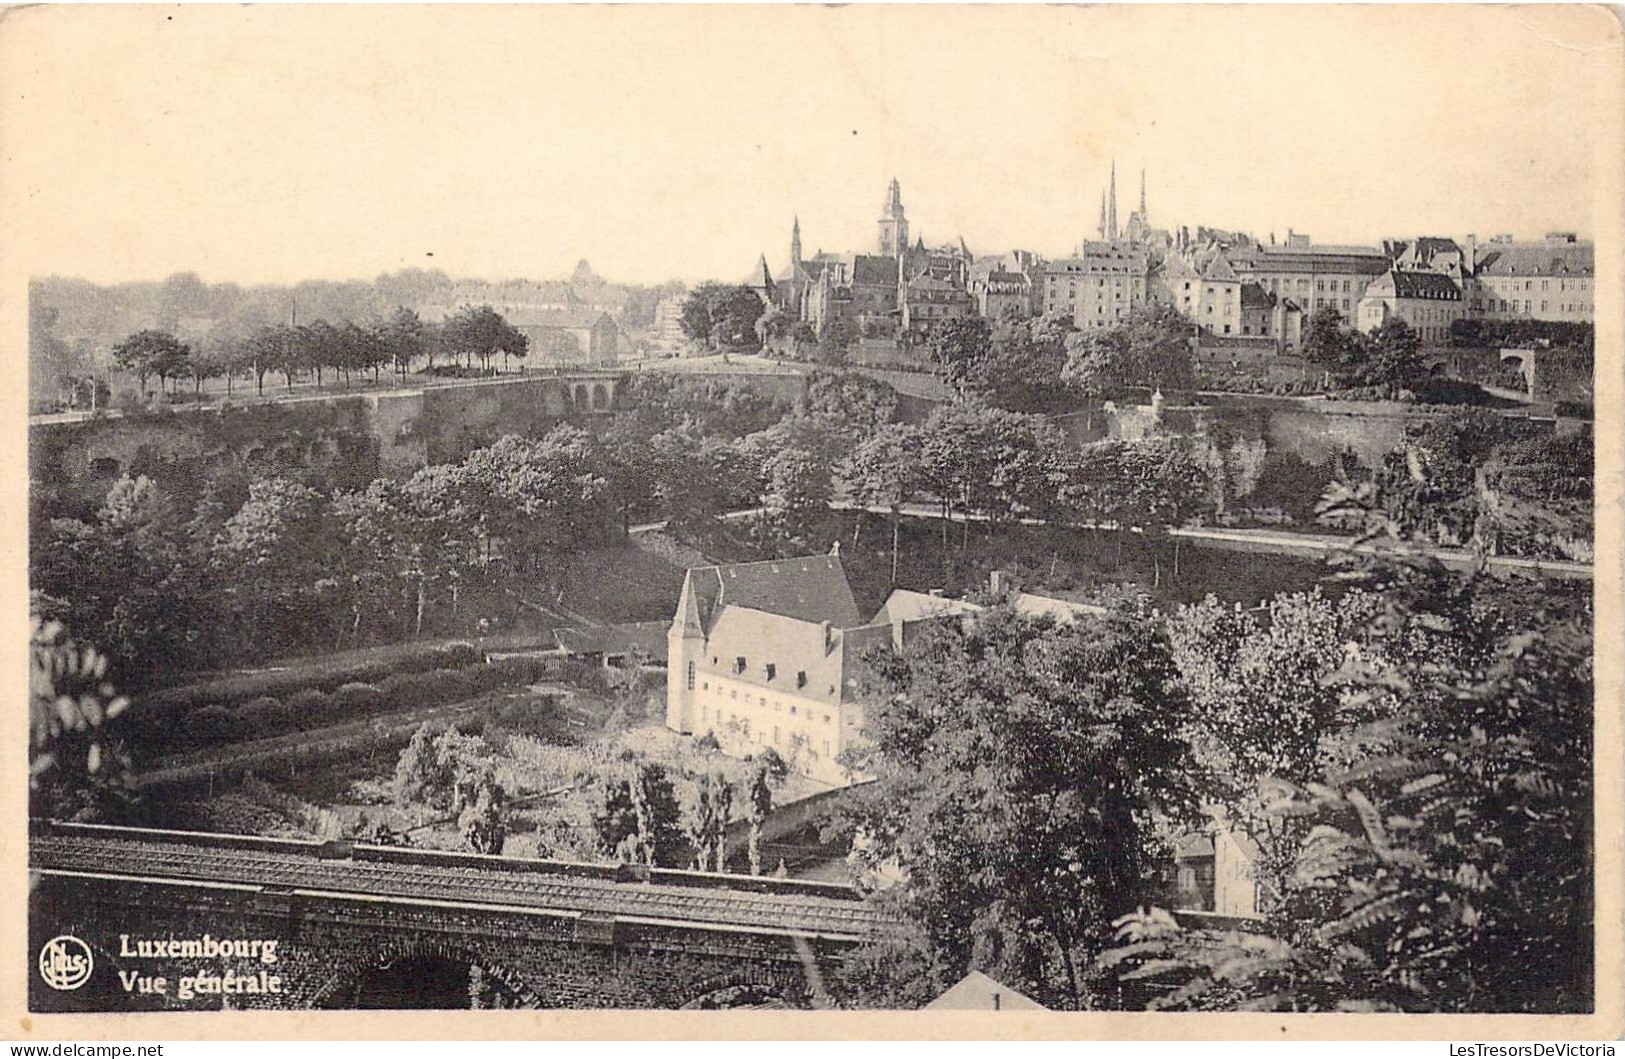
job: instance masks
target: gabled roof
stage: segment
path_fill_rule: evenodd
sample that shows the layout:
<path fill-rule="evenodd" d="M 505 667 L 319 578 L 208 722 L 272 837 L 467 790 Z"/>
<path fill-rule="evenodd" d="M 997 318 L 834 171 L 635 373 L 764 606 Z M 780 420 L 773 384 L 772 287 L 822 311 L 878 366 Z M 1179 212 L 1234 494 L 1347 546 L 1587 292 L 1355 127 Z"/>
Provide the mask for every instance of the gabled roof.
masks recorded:
<path fill-rule="evenodd" d="M 963 600 L 943 597 L 905 589 L 894 589 L 874 618 L 874 623 L 909 622 L 941 617 L 978 613 L 982 607 Z"/>
<path fill-rule="evenodd" d="M 1462 290 L 1450 276 L 1432 271 L 1405 271 L 1396 269 L 1389 271 L 1373 283 L 1366 293 L 1380 295 L 1391 292 L 1394 297 L 1404 299 L 1461 300 Z"/>
<path fill-rule="evenodd" d="M 876 285 L 895 285 L 898 279 L 898 264 L 895 258 L 877 255 L 854 255 L 852 262 L 852 280 L 853 284 Z"/>
<path fill-rule="evenodd" d="M 812 623 L 829 622 L 837 628 L 853 628 L 862 623 L 839 557 L 825 555 L 688 569 L 677 620 L 697 620 L 708 631 L 721 607 L 740 607 Z M 691 604 L 695 613 L 684 614 Z"/>
<path fill-rule="evenodd" d="M 1168 279 L 1200 279 L 1200 275 L 1194 267 L 1180 255 L 1171 255 L 1163 262 L 1163 276 Z"/>
<path fill-rule="evenodd" d="M 1275 304 L 1275 297 L 1256 283 L 1246 282 L 1240 287 L 1241 305 L 1244 310 L 1251 309 L 1272 309 Z"/>
<path fill-rule="evenodd" d="M 978 971 L 972 971 L 936 999 L 925 1005 L 925 1009 L 954 1010 L 1046 1010 L 1043 1005 Z"/>
<path fill-rule="evenodd" d="M 1223 282 L 1234 282 L 1238 278 L 1225 256 L 1221 253 L 1216 253 L 1207 261 L 1202 274 L 1204 279 Z"/>
<path fill-rule="evenodd" d="M 1558 245 L 1536 244 L 1500 244 L 1481 249 L 1476 271 L 1479 275 L 1496 276 L 1591 276 L 1595 274 L 1594 261 L 1594 245 L 1587 243 Z"/>
<path fill-rule="evenodd" d="M 770 290 L 776 287 L 763 253 L 744 285 L 757 290 Z"/>

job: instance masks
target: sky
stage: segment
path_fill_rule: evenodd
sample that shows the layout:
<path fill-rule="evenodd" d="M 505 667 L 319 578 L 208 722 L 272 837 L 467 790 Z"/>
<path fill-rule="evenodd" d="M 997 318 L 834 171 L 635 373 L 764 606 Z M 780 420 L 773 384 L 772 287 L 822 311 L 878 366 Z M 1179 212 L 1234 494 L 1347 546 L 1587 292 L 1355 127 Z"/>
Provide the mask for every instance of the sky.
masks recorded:
<path fill-rule="evenodd" d="M 1604 7 L 742 7 L 180 7 L 14 8 L 0 27 L 0 249 L 13 269 L 115 282 L 193 271 L 211 283 L 363 278 L 411 266 L 488 279 L 563 277 L 581 257 L 617 282 L 742 280 L 762 252 L 776 271 L 787 261 L 791 216 L 800 215 L 805 250 L 871 250 L 887 181 L 899 178 L 913 232 L 935 242 L 962 237 L 978 255 L 1019 247 L 1059 256 L 1093 233 L 1110 160 L 1118 162 L 1120 220 L 1133 208 L 1143 167 L 1154 225 L 1203 224 L 1283 237 L 1290 227 L 1324 243 L 1373 242 L 1392 235 L 1592 232 L 1603 175 L 1618 164 L 1617 114 L 1600 127 L 1619 61 L 1618 26 Z"/>

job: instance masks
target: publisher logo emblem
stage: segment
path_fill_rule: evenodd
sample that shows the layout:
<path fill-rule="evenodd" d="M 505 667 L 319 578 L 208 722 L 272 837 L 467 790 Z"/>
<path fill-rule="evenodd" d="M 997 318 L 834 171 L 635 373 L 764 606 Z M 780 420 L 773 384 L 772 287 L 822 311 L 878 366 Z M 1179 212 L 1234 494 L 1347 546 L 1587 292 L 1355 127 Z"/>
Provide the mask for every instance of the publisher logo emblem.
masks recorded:
<path fill-rule="evenodd" d="M 61 991 L 76 990 L 85 984 L 91 976 L 94 964 L 92 952 L 84 942 L 72 935 L 62 935 L 52 939 L 43 946 L 39 956 L 38 966 L 42 980 L 51 988 Z"/>

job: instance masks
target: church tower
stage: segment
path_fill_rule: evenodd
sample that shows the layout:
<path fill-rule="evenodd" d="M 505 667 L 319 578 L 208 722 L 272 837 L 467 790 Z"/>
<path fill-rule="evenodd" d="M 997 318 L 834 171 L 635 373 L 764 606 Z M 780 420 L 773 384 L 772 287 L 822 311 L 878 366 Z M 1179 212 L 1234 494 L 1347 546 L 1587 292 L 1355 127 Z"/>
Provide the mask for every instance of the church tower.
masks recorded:
<path fill-rule="evenodd" d="M 1117 217 L 1117 200 L 1115 178 L 1115 159 L 1113 159 L 1111 165 L 1109 192 L 1109 202 L 1107 218 L 1107 232 L 1106 237 L 1108 241 L 1115 242 L 1119 239 L 1119 233 Z"/>
<path fill-rule="evenodd" d="M 1146 171 L 1142 167 L 1139 209 L 1139 215 L 1141 220 L 1145 225 L 1149 226 L 1149 218 L 1146 195 Z"/>
<path fill-rule="evenodd" d="M 799 225 L 799 219 L 797 215 L 793 220 L 793 225 L 790 246 L 790 262 L 793 275 L 796 266 L 801 263 L 802 255 L 801 235 Z"/>
<path fill-rule="evenodd" d="M 894 176 L 889 185 L 879 224 L 879 253 L 888 256 L 898 256 L 908 249 L 908 225 L 901 199 L 899 182 Z"/>

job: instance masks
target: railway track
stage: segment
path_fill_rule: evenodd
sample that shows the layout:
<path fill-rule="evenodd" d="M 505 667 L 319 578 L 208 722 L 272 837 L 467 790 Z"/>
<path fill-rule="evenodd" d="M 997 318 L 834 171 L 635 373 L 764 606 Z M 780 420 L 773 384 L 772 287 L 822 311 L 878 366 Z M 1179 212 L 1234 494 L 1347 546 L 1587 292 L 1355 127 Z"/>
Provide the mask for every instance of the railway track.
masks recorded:
<path fill-rule="evenodd" d="M 49 874 L 94 875 L 167 882 L 190 881 L 244 885 L 283 891 L 309 891 L 362 898 L 388 897 L 394 899 L 655 920 L 723 928 L 859 938 L 886 931 L 888 920 L 861 901 L 814 894 L 763 893 L 717 886 L 675 885 L 551 874 L 544 869 L 505 865 L 497 867 L 328 858 L 309 853 L 243 848 L 213 848 L 207 844 L 45 834 L 30 838 L 30 868 Z"/>

